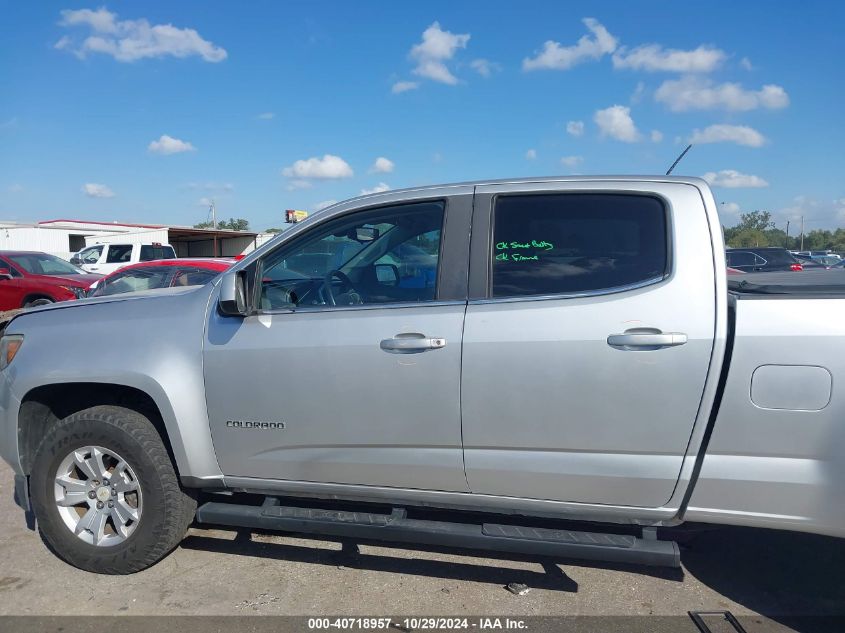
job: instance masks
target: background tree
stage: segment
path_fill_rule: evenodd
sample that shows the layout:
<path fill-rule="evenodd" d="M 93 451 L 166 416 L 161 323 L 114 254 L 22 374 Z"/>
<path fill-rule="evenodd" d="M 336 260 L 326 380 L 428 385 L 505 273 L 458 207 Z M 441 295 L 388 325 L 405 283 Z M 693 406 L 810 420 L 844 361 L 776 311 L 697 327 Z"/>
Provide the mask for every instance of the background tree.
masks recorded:
<path fill-rule="evenodd" d="M 249 230 L 249 224 L 248 220 L 241 218 L 236 219 L 231 217 L 228 221 L 223 220 L 218 222 L 217 227 L 219 229 L 224 229 L 238 231 L 245 231 Z M 194 224 L 194 228 L 205 229 L 214 228 L 213 222 L 209 221 Z"/>
<path fill-rule="evenodd" d="M 801 238 L 798 227 L 793 223 L 795 229 L 793 233 L 787 237 L 785 230 L 781 228 L 776 228 L 771 218 L 771 213 L 766 211 L 755 211 L 742 214 L 738 223 L 731 227 L 723 227 L 726 244 L 730 247 L 755 247 L 778 246 L 793 250 L 802 249 Z M 831 250 L 837 252 L 845 252 L 845 229 L 839 227 L 834 231 L 823 229 L 817 229 L 804 233 L 803 250 Z"/>

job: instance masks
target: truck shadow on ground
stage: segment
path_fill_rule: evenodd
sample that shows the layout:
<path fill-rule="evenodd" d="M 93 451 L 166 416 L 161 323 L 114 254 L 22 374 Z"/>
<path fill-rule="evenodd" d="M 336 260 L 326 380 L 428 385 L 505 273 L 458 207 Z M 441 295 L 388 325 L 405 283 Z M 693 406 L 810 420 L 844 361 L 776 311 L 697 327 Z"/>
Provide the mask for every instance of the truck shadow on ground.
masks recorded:
<path fill-rule="evenodd" d="M 258 530 L 238 529 L 234 541 L 193 532 L 181 544 L 182 548 L 235 555 L 330 566 L 360 570 L 365 570 L 503 585 L 519 582 L 531 588 L 576 593 L 579 585 L 558 566 L 569 561 L 540 557 L 440 547 L 364 541 L 335 538 L 324 538 L 312 535 L 285 534 L 315 541 L 341 543 L 342 549 L 338 550 L 281 543 L 271 543 L 252 540 L 252 534 L 265 534 Z M 408 558 L 360 551 L 359 545 L 373 545 L 395 549 L 477 558 L 479 563 L 425 558 Z M 682 571 L 676 570 L 628 565 L 597 564 L 589 566 L 637 572 L 675 581 L 683 580 Z M 540 566 L 543 571 L 492 565 L 490 560 L 526 562 Z M 276 537 L 280 533 L 266 532 Z"/>
<path fill-rule="evenodd" d="M 845 565 L 845 539 L 782 531 L 745 528 L 719 528 L 702 532 L 682 550 L 682 561 L 688 573 L 702 583 L 729 599 L 761 614 L 791 626 L 789 616 L 845 616 L 845 576 L 841 573 Z"/>

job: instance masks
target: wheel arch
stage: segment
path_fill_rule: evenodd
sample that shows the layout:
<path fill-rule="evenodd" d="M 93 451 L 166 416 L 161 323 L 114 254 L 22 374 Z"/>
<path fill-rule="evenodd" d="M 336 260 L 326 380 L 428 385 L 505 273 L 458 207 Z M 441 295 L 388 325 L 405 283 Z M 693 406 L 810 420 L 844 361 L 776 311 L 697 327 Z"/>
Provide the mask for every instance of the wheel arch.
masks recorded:
<path fill-rule="evenodd" d="M 152 396 L 143 390 L 128 385 L 84 382 L 69 382 L 42 385 L 32 389 L 23 397 L 18 414 L 18 447 L 21 466 L 25 474 L 30 474 L 36 451 L 48 425 L 53 422 L 90 407 L 100 405 L 115 405 L 136 411 L 149 419 L 161 437 L 179 477 L 180 471 L 180 462 L 158 404 Z"/>
<path fill-rule="evenodd" d="M 21 307 L 25 307 L 27 303 L 40 299 L 46 299 L 54 303 L 61 300 L 42 291 L 40 292 L 32 292 L 26 295 L 23 299 L 21 303 Z"/>

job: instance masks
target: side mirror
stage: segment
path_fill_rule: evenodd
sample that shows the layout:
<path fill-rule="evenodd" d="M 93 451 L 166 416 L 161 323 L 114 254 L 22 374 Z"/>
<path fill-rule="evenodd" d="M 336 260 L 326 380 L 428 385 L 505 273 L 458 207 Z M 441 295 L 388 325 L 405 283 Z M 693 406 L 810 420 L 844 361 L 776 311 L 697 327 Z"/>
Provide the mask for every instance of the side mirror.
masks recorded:
<path fill-rule="evenodd" d="M 398 286 L 400 279 L 400 275 L 398 267 L 393 264 L 375 264 L 375 270 L 377 279 L 380 284 L 388 286 Z"/>
<path fill-rule="evenodd" d="M 4 268 L 0 268 L 0 280 L 5 280 L 12 279 L 12 275 L 10 269 L 8 268 L 2 267 Z"/>
<path fill-rule="evenodd" d="M 70 263 L 78 266 L 82 264 L 83 262 L 81 258 L 77 256 L 73 256 L 70 260 Z"/>
<path fill-rule="evenodd" d="M 246 288 L 245 279 L 246 273 L 243 271 L 225 273 L 222 279 L 218 301 L 218 308 L 221 314 L 228 316 L 247 316 L 248 312 L 248 307 L 246 299 Z"/>

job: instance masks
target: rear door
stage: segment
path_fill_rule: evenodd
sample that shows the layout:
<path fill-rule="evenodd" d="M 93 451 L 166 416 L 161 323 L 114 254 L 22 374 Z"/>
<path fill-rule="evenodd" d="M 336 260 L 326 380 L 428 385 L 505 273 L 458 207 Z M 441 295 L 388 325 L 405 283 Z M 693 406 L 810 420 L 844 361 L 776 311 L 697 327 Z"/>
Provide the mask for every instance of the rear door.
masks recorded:
<path fill-rule="evenodd" d="M 104 252 L 97 267 L 89 266 L 88 270 L 102 274 L 109 274 L 133 262 L 133 244 L 106 244 Z"/>
<path fill-rule="evenodd" d="M 473 493 L 585 503 L 653 507 L 664 505 L 672 496 L 701 401 L 713 347 L 715 318 L 714 267 L 710 233 L 699 191 L 685 184 L 573 183 L 486 186 L 477 188 L 473 226 L 470 297 L 465 324 L 462 369 L 462 421 L 466 474 Z"/>

